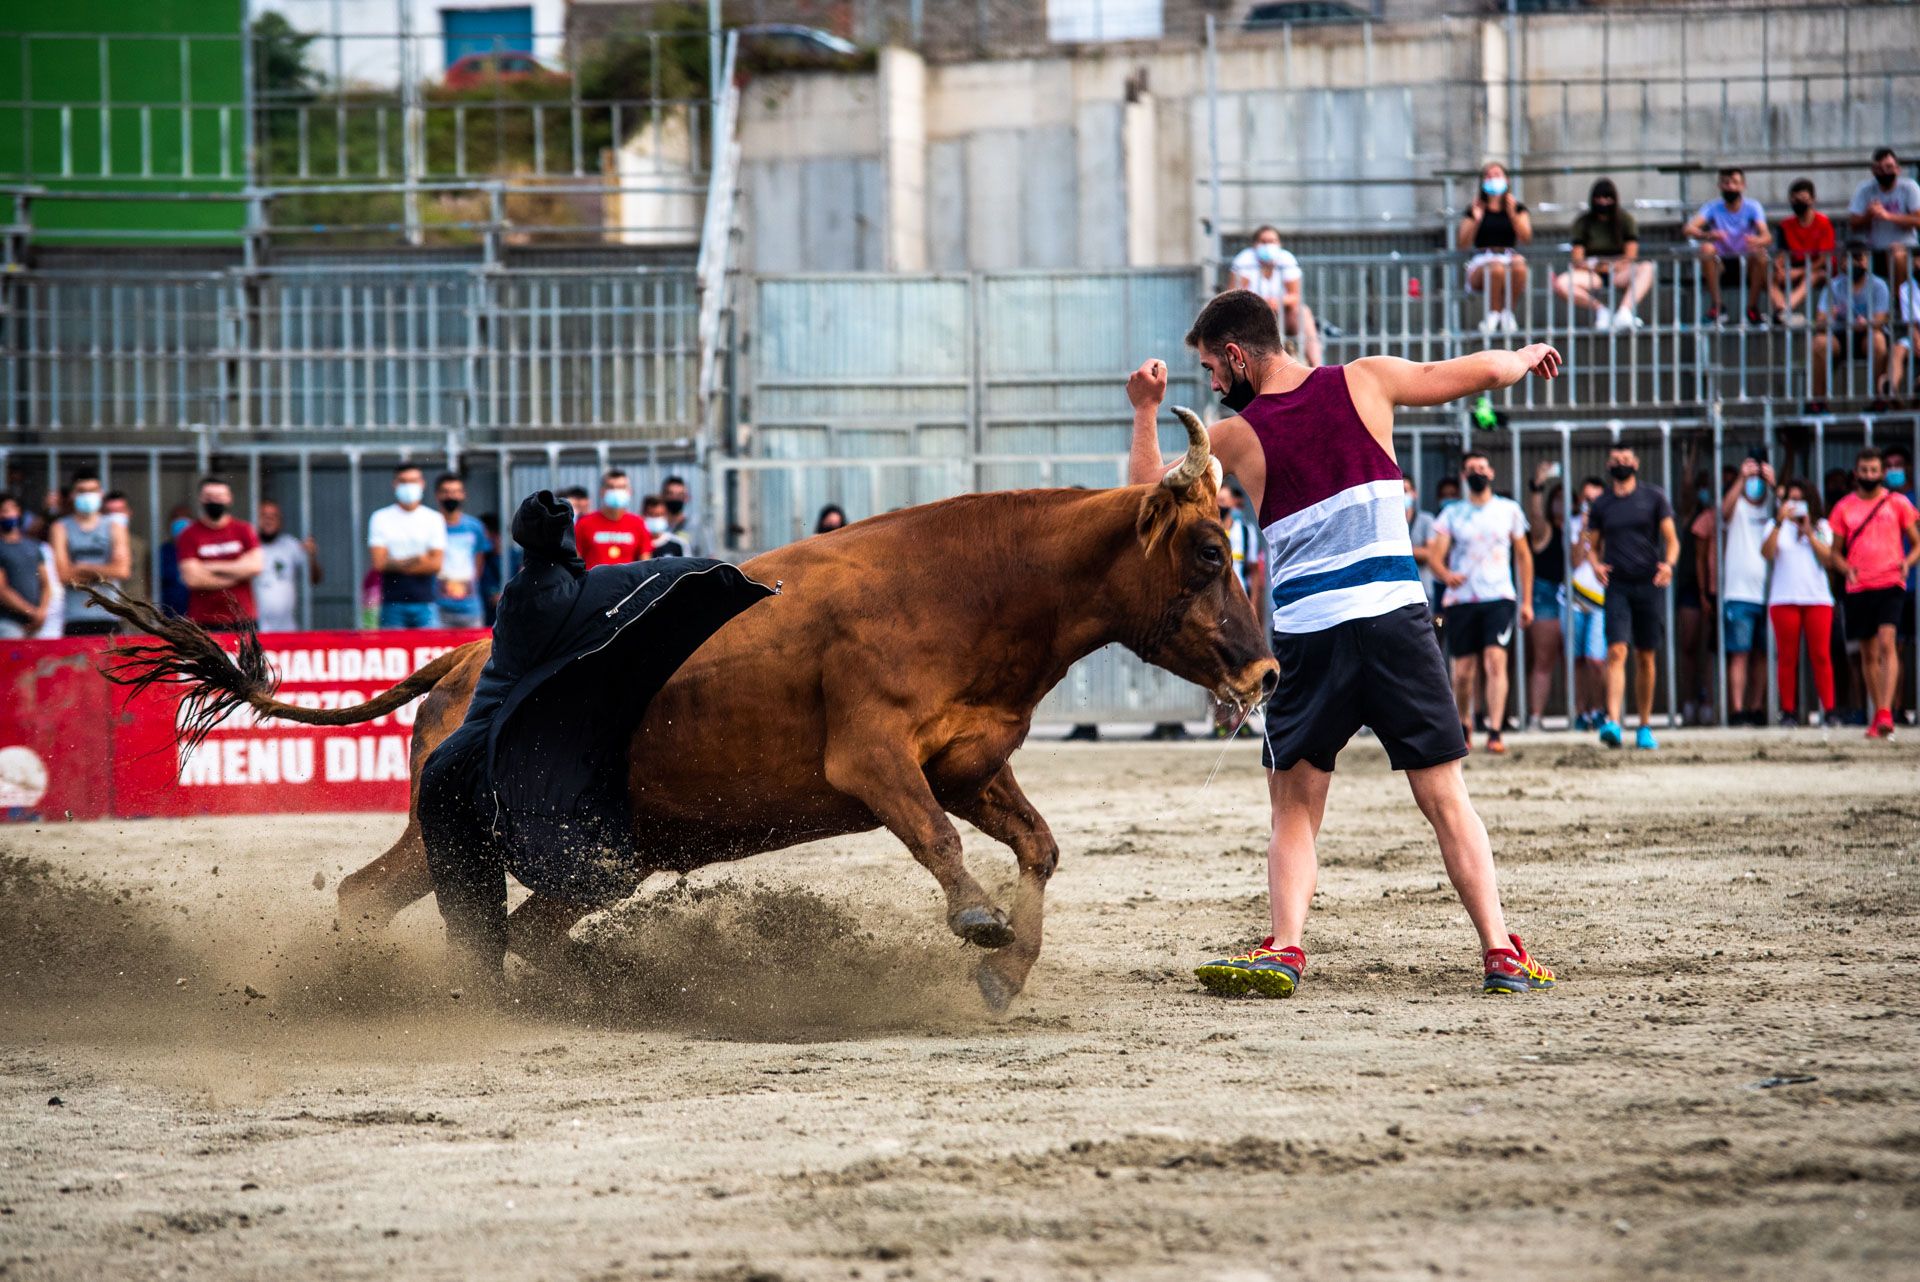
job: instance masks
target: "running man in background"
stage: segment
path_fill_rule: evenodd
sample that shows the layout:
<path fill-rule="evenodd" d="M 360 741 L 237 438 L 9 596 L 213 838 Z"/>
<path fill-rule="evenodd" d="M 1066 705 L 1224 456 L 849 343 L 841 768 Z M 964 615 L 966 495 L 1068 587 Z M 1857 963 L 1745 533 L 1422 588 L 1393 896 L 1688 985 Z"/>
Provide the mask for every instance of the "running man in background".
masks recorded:
<path fill-rule="evenodd" d="M 1532 603 L 1533 558 L 1528 538 L 1528 522 L 1518 503 L 1493 493 L 1494 472 L 1489 456 L 1475 450 L 1464 457 L 1461 476 L 1468 492 L 1466 500 L 1450 505 L 1437 516 L 1429 556 L 1445 588 L 1443 633 L 1452 663 L 1452 686 L 1465 742 L 1470 746 L 1472 731 L 1472 696 L 1476 670 L 1482 671 L 1488 753 L 1503 754 L 1509 679 L 1507 646 L 1513 639 L 1517 602 L 1520 627 L 1530 626 L 1534 613 Z"/>
<path fill-rule="evenodd" d="M 1901 616 L 1907 608 L 1906 584 L 1909 573 L 1920 560 L 1920 512 L 1906 496 L 1887 488 L 1883 453 L 1870 445 L 1857 453 L 1854 473 L 1855 491 L 1840 500 L 1829 515 L 1835 550 L 1834 566 L 1845 579 L 1843 619 L 1847 640 L 1861 643 L 1863 676 L 1871 709 L 1866 738 L 1894 738 L 1893 708 L 1900 677 L 1896 634 Z"/>
<path fill-rule="evenodd" d="M 1385 356 L 1311 370 L 1284 353 L 1273 310 L 1249 291 L 1229 291 L 1204 306 L 1187 337 L 1232 416 L 1211 429 L 1212 453 L 1255 501 L 1266 542 L 1274 647 L 1282 677 L 1266 708 L 1265 752 L 1272 816 L 1268 862 L 1271 934 L 1252 950 L 1198 967 L 1199 980 L 1217 994 L 1293 995 L 1306 969 L 1304 930 L 1317 879 L 1316 840 L 1338 753 L 1363 724 L 1374 730 L 1395 769 L 1405 770 L 1416 801 L 1433 827 L 1449 875 L 1479 936 L 1486 993 L 1520 993 L 1552 986 L 1554 979 L 1506 929 L 1487 832 L 1467 794 L 1461 762 L 1466 754 L 1445 665 L 1419 582 L 1404 511 L 1403 476 L 1393 454 L 1393 414 L 1398 405 L 1430 406 L 1559 372 L 1559 353 L 1544 344 L 1423 364 Z M 1128 479 L 1137 484 L 1159 480 L 1168 467 L 1159 450 L 1157 420 L 1168 377 L 1165 363 L 1151 359 L 1127 379 L 1135 419 Z"/>
<path fill-rule="evenodd" d="M 1586 531 L 1589 555 L 1605 591 L 1605 628 L 1608 645 L 1607 714 L 1598 734 L 1603 745 L 1620 748 L 1628 650 L 1631 644 L 1635 661 L 1635 694 L 1640 723 L 1634 746 L 1648 751 L 1659 747 L 1651 728 L 1658 655 L 1666 632 L 1664 596 L 1680 554 L 1671 503 L 1659 487 L 1637 481 L 1638 456 L 1631 448 L 1617 447 L 1608 454 L 1612 486 L 1591 504 Z"/>

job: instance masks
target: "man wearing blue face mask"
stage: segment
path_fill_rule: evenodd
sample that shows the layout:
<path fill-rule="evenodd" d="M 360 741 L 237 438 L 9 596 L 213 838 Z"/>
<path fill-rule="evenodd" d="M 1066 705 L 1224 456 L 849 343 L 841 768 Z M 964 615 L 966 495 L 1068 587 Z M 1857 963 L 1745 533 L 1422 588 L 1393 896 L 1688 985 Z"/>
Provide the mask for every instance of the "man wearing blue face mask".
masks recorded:
<path fill-rule="evenodd" d="M 1231 265 L 1233 287 L 1253 292 L 1275 310 L 1284 335 L 1297 341 L 1304 363 L 1310 368 L 1322 365 L 1322 345 L 1313 313 L 1302 299 L 1304 274 L 1293 254 L 1282 247 L 1278 229 L 1264 224 L 1255 233 L 1253 245 L 1236 255 Z"/>
<path fill-rule="evenodd" d="M 72 513 L 53 522 L 50 541 L 58 581 L 74 589 L 90 585 L 123 589 L 132 567 L 127 529 L 103 515 L 104 493 L 98 473 L 83 471 L 75 475 L 70 492 Z M 82 592 L 72 591 L 64 596 L 65 636 L 110 635 L 116 630 L 119 621 Z"/>
<path fill-rule="evenodd" d="M 380 574 L 381 592 L 378 626 L 383 629 L 434 628 L 438 621 L 434 592 L 447 547 L 448 527 L 441 514 L 424 506 L 425 484 L 421 468 L 403 463 L 394 473 L 395 504 L 377 510 L 370 518 L 368 539 L 373 569 Z"/>
<path fill-rule="evenodd" d="M 1762 449 L 1756 449 L 1744 460 L 1740 472 L 1721 498 L 1720 513 L 1725 526 L 1724 589 L 1722 593 L 1723 635 L 1727 652 L 1728 724 L 1765 726 L 1765 662 L 1751 660 L 1756 651 L 1764 653 L 1768 563 L 1762 548 L 1772 521 L 1769 508 L 1776 485 L 1774 472 Z"/>
<path fill-rule="evenodd" d="M 588 570 L 605 565 L 618 565 L 646 559 L 653 555 L 653 538 L 647 522 L 632 510 L 634 495 L 630 477 L 621 468 L 607 470 L 602 479 L 599 507 L 576 520 L 575 535 L 578 550 Z"/>

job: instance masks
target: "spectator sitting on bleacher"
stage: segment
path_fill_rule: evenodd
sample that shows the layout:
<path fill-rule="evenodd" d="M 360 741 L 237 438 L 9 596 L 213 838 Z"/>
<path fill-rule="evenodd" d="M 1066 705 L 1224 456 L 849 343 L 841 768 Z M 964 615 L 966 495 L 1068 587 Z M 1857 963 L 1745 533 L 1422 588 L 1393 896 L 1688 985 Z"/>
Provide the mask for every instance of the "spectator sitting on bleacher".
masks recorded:
<path fill-rule="evenodd" d="M 1898 304 L 1891 353 L 1890 365 L 1879 394 L 1880 398 L 1891 403 L 1901 398 L 1907 386 L 1908 370 L 1913 361 L 1916 348 L 1920 343 L 1920 279 L 1909 279 L 1901 286 L 1896 300 Z"/>
<path fill-rule="evenodd" d="M 1279 232 L 1270 224 L 1256 229 L 1253 245 L 1237 254 L 1231 265 L 1234 287 L 1255 293 L 1277 312 L 1284 335 L 1297 341 L 1300 355 L 1309 368 L 1323 364 L 1322 347 L 1313 312 L 1302 300 L 1303 273 L 1294 255 L 1282 247 Z"/>
<path fill-rule="evenodd" d="M 1466 267 L 1466 282 L 1469 292 L 1485 292 L 1485 313 L 1478 327 L 1483 334 L 1516 332 L 1518 327 L 1512 308 L 1514 300 L 1524 294 L 1529 275 L 1526 262 L 1515 246 L 1532 242 L 1532 221 L 1525 205 L 1517 201 L 1510 188 L 1509 177 L 1503 165 L 1491 161 L 1481 169 L 1479 190 L 1458 229 L 1458 241 L 1476 250 Z"/>
<path fill-rule="evenodd" d="M 1829 381 L 1829 365 L 1868 357 L 1877 388 L 1885 375 L 1889 358 L 1888 323 L 1891 298 L 1887 283 L 1871 272 L 1871 251 L 1865 243 L 1856 241 L 1848 245 L 1848 279 L 1834 278 L 1821 294 L 1815 322 L 1821 329 L 1814 337 L 1811 349 L 1811 383 L 1813 399 L 1807 412 L 1824 411 Z"/>
<path fill-rule="evenodd" d="M 1555 293 L 1575 306 L 1593 310 L 1595 328 L 1603 332 L 1613 328 L 1632 329 L 1641 326 L 1635 310 L 1653 285 L 1654 266 L 1638 260 L 1639 236 L 1636 219 L 1621 208 L 1615 182 L 1603 176 L 1590 189 L 1588 210 L 1575 219 L 1571 233 L 1571 261 L 1569 270 L 1553 279 Z"/>
<path fill-rule="evenodd" d="M 1764 320 L 1760 307 L 1766 288 L 1765 248 L 1772 242 L 1763 206 L 1745 198 L 1746 181 L 1743 169 L 1730 167 L 1719 170 L 1720 199 L 1703 204 L 1682 230 L 1687 237 L 1700 242 L 1702 273 L 1711 302 L 1704 318 L 1710 323 L 1723 323 L 1727 314 L 1722 292 L 1727 283 L 1737 286 L 1744 271 L 1747 283 L 1747 323 L 1757 325 Z"/>
<path fill-rule="evenodd" d="M 1871 177 L 1858 187 L 1849 207 L 1850 224 L 1854 237 L 1864 237 L 1874 255 L 1874 267 L 1894 286 L 1903 285 L 1911 277 L 1911 256 L 1920 239 L 1920 184 L 1901 176 L 1899 160 L 1892 147 L 1881 147 L 1872 154 Z M 1913 320 L 1911 312 L 1903 319 Z"/>
<path fill-rule="evenodd" d="M 1776 323 L 1804 324 L 1803 310 L 1809 298 L 1817 299 L 1828 280 L 1830 259 L 1836 247 L 1835 231 L 1828 217 L 1814 208 L 1816 193 L 1813 182 L 1804 177 L 1795 180 L 1788 189 L 1791 215 L 1779 224 L 1779 239 L 1784 252 L 1774 256 L 1771 293 Z"/>

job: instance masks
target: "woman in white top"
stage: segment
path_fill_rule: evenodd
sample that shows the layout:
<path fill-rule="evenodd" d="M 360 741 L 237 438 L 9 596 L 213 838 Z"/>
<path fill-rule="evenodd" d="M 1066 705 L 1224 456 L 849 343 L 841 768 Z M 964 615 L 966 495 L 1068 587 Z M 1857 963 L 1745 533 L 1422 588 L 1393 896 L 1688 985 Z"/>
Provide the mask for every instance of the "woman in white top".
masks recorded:
<path fill-rule="evenodd" d="M 1780 491 L 1779 518 L 1771 524 L 1762 546 L 1762 555 L 1773 564 L 1767 604 L 1776 641 L 1777 682 L 1784 719 L 1794 724 L 1801 638 L 1803 634 L 1823 715 L 1830 717 L 1835 705 L 1835 686 L 1831 650 L 1831 636 L 1834 602 L 1828 575 L 1833 562 L 1832 532 L 1822 513 L 1818 490 L 1804 478 L 1793 478 Z"/>
<path fill-rule="evenodd" d="M 1283 333 L 1297 339 L 1301 357 L 1309 368 L 1323 364 L 1322 345 L 1313 314 L 1302 300 L 1303 272 L 1294 255 L 1282 248 L 1277 228 L 1264 224 L 1255 233 L 1253 245 L 1237 254 L 1231 265 L 1234 288 L 1248 290 L 1258 295 L 1276 311 Z"/>

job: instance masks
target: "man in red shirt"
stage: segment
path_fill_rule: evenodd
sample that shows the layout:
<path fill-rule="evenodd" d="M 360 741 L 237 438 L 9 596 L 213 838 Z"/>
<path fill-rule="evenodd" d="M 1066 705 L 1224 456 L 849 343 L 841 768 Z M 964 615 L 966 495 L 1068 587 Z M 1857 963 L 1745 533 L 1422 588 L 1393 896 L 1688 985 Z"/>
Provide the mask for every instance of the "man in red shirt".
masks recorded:
<path fill-rule="evenodd" d="M 589 570 L 601 565 L 618 565 L 649 558 L 652 553 L 652 541 L 644 520 L 630 511 L 634 494 L 627 473 L 617 468 L 605 473 L 601 484 L 600 507 L 577 520 L 575 527 L 576 547 Z"/>
<path fill-rule="evenodd" d="M 243 623 L 252 625 L 257 617 L 251 582 L 265 567 L 260 538 L 251 525 L 233 516 L 231 487 L 219 477 L 205 477 L 199 484 L 200 516 L 185 527 L 175 539 L 181 581 L 189 589 L 188 618 L 211 630 L 233 630 Z"/>
<path fill-rule="evenodd" d="M 1816 197 L 1813 181 L 1803 177 L 1794 181 L 1788 190 L 1792 214 L 1780 223 L 1780 239 L 1785 252 L 1774 259 L 1774 276 L 1771 291 L 1776 323 L 1790 323 L 1793 316 L 1803 317 L 1808 295 L 1817 296 L 1827 281 L 1830 261 L 1836 248 L 1835 230 L 1827 216 L 1813 208 Z"/>
<path fill-rule="evenodd" d="M 1841 499 L 1829 513 L 1836 555 L 1834 568 L 1845 576 L 1844 624 L 1847 640 L 1860 642 L 1864 680 L 1873 711 L 1866 738 L 1893 738 L 1892 710 L 1898 683 L 1897 626 L 1908 605 L 1905 587 L 1908 573 L 1920 559 L 1920 512 L 1904 495 L 1886 488 L 1882 452 L 1870 446 L 1858 452 L 1854 473 L 1856 492 Z"/>

